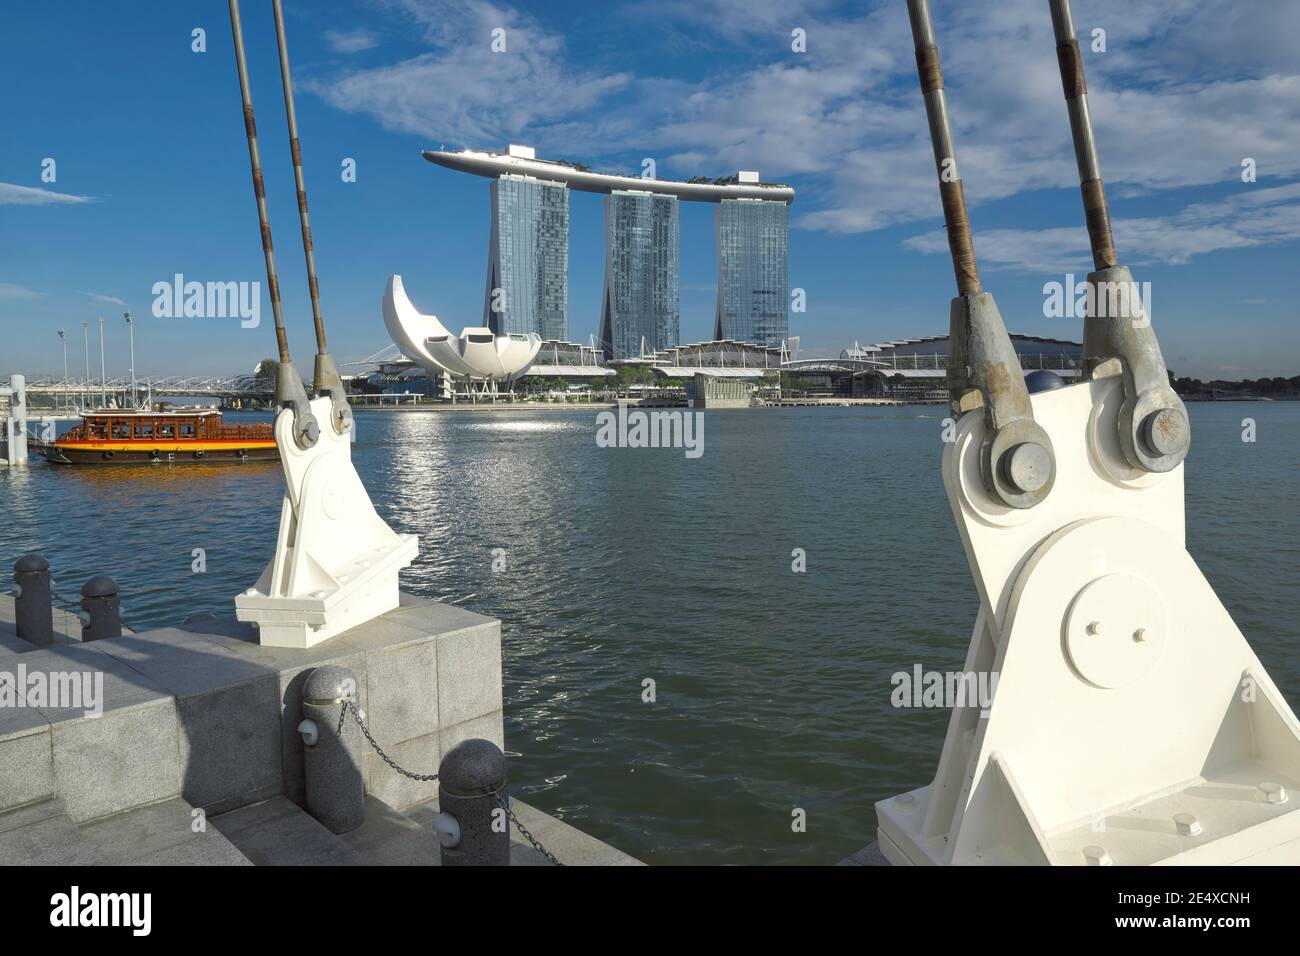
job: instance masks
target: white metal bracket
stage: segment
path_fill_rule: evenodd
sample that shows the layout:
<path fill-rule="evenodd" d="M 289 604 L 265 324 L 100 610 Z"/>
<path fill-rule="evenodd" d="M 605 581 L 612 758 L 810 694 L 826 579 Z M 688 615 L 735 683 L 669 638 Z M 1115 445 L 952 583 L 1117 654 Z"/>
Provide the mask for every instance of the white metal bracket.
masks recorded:
<path fill-rule="evenodd" d="M 329 424 L 321 429 L 317 443 L 304 450 L 293 439 L 293 411 L 286 408 L 277 413 L 274 428 L 286 482 L 275 555 L 254 586 L 235 598 L 237 619 L 256 623 L 262 645 L 301 648 L 310 647 L 395 608 L 399 602 L 398 572 L 418 555 L 417 536 L 394 533 L 377 514 L 351 460 L 351 428 L 340 434 Z M 331 422 L 331 401 L 328 396 L 311 400 L 311 410 L 319 422 Z"/>
<path fill-rule="evenodd" d="M 1212 864 L 1300 862 L 1300 725 L 1184 546 L 1183 465 L 1165 473 L 1141 473 L 1129 466 L 1119 446 L 1118 422 L 1125 391 L 1114 366 L 1088 382 L 1033 395 L 1034 416 L 1050 434 L 1057 457 L 1057 482 L 1048 498 L 1031 509 L 1009 509 L 990 499 L 980 479 L 978 454 L 985 429 L 981 412 L 966 414 L 943 458 L 944 481 L 982 604 L 964 666 L 999 675 L 991 708 L 981 714 L 980 703 L 954 708 L 934 783 L 876 804 L 881 850 L 893 864 Z"/>

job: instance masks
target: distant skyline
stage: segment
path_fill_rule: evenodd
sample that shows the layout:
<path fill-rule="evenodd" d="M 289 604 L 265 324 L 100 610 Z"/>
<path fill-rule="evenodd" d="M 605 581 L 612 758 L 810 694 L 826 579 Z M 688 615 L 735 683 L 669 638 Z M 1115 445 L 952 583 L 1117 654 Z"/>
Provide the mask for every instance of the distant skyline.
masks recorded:
<path fill-rule="evenodd" d="M 799 191 L 790 213 L 789 288 L 803 291 L 807 310 L 788 316 L 804 355 L 834 354 L 853 343 L 943 333 L 954 290 L 904 2 L 640 0 L 616 4 L 284 0 L 321 290 L 333 354 L 342 363 L 388 345 L 379 305 L 387 275 L 400 273 L 413 300 L 456 332 L 481 320 L 490 224 L 489 181 L 432 166 L 419 151 L 532 144 L 538 153 L 636 177 L 652 159 L 660 178 L 718 177 L 749 168 Z M 0 21 L 0 70 L 11 96 L 0 163 L 0 373 L 62 374 L 59 328 L 67 330 L 70 368 L 83 368 L 81 322 L 91 321 L 92 369 L 98 375 L 97 315 L 105 316 L 109 376 L 127 371 L 126 309 L 135 315 L 137 375 L 242 373 L 275 352 L 225 4 L 55 2 L 7 9 Z M 1248 0 L 1076 0 L 1074 6 L 1121 261 L 1153 289 L 1152 316 L 1171 370 L 1207 380 L 1300 373 L 1300 309 L 1292 291 L 1300 238 L 1300 5 Z M 1012 331 L 1078 340 L 1080 321 L 1044 317 L 1044 285 L 1085 278 L 1091 266 L 1048 12 L 1042 0 L 1009 0 L 996 4 L 935 3 L 936 24 L 981 270 Z M 309 367 L 313 343 L 269 4 L 245 0 L 243 16 L 286 317 L 296 360 Z M 680 207 L 680 337 L 684 343 L 712 338 L 718 285 L 714 207 L 686 202 Z M 570 210 L 568 330 L 576 342 L 599 334 L 604 276 L 604 211 L 600 197 L 574 193 Z M 261 326 L 241 329 L 238 319 L 155 318 L 152 286 L 179 273 L 199 282 L 261 282 Z M 205 30 L 206 52 L 192 52 L 194 29 Z"/>

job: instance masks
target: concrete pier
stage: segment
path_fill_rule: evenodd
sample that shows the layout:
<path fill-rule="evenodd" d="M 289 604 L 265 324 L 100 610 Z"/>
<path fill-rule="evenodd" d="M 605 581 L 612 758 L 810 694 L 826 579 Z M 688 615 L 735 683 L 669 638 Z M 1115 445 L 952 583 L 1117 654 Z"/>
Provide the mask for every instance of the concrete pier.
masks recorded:
<path fill-rule="evenodd" d="M 87 701 L 36 699 L 0 709 L 0 865 L 94 863 L 189 864 L 351 864 L 438 865 L 439 848 L 431 826 L 438 807 L 437 784 L 411 781 L 389 768 L 367 745 L 362 772 L 367 800 L 365 824 L 350 833 L 335 836 L 305 811 L 301 691 L 307 675 L 316 666 L 335 663 L 356 673 L 366 722 L 379 743 L 397 763 L 418 773 L 434 772 L 445 752 L 467 737 L 488 738 L 504 748 L 499 620 L 405 594 L 399 608 L 311 649 L 262 648 L 249 625 L 206 617 L 187 624 L 83 644 L 56 611 L 56 644 L 40 649 L 13 636 L 13 599 L 0 597 L 0 681 L 40 673 L 69 687 L 85 674 L 101 683 L 97 716 L 87 713 Z M 638 861 L 516 800 L 515 811 L 534 835 L 565 864 L 627 865 Z M 512 863 L 544 863 L 543 858 L 513 834 Z"/>

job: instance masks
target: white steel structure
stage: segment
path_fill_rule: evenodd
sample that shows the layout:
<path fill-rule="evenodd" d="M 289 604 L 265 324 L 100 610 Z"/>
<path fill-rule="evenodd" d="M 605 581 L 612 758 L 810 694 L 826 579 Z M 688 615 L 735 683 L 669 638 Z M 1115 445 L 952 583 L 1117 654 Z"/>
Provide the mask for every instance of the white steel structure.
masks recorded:
<path fill-rule="evenodd" d="M 296 648 L 309 648 L 399 606 L 399 572 L 418 556 L 418 540 L 414 535 L 396 533 L 379 517 L 351 460 L 353 421 L 342 383 L 327 348 L 319 298 L 281 4 L 273 2 L 285 105 L 317 344 L 313 396 L 309 396 L 291 358 L 284 326 L 238 4 L 230 0 L 229 8 L 250 161 L 280 360 L 277 376 L 274 433 L 284 472 L 285 486 L 275 554 L 254 585 L 235 597 L 237 619 L 256 624 L 262 645 Z"/>
<path fill-rule="evenodd" d="M 473 381 L 509 381 L 523 375 L 538 354 L 542 341 L 536 333 L 496 335 L 487 327 L 464 328 L 459 337 L 454 337 L 435 315 L 420 313 L 406 295 L 401 276 L 390 275 L 383 299 L 383 312 L 386 327 L 394 342 L 405 355 L 426 369 Z"/>
<path fill-rule="evenodd" d="M 1192 431 L 1181 401 L 1174 395 L 1150 319 L 1140 301 L 1129 299 L 1112 312 L 1095 291 L 1107 283 L 1133 284 L 1128 269 L 1118 264 L 1088 115 L 1082 62 L 1068 0 L 1050 0 L 1096 270 L 1085 321 L 1082 381 L 1029 393 L 993 298 L 980 284 L 960 179 L 943 175 L 957 166 L 928 0 L 907 0 L 960 295 L 952 301 L 948 380 L 956 423 L 942 466 L 945 488 L 981 602 L 964 667 L 967 676 L 998 675 L 992 701 L 956 698 L 934 782 L 876 804 L 880 850 L 893 864 L 1200 865 L 1300 863 L 1300 724 L 1185 547 L 1184 466 Z"/>

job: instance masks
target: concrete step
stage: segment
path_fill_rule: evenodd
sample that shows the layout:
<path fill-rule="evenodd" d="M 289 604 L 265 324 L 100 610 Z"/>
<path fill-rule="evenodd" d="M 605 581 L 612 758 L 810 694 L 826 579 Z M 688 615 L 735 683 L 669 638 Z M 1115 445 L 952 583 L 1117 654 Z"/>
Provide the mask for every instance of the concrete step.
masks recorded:
<path fill-rule="evenodd" d="M 211 824 L 256 865 L 347 865 L 420 866 L 439 865 L 438 845 L 432 833 L 402 813 L 373 798 L 366 797 L 365 823 L 358 829 L 342 835 L 333 834 L 301 808 L 284 797 L 276 797 L 211 818 Z"/>
<path fill-rule="evenodd" d="M 365 823 L 356 830 L 339 837 L 357 853 L 359 863 L 366 865 L 397 866 L 424 866 L 439 865 L 440 859 L 439 846 L 433 833 L 408 816 L 371 797 L 366 797 Z"/>
<path fill-rule="evenodd" d="M 440 850 L 432 825 L 438 811 L 436 799 L 401 812 L 372 797 L 366 797 L 365 821 L 359 829 L 340 835 L 332 834 L 304 810 L 283 797 L 277 797 L 214 817 L 210 822 L 256 865 L 327 865 L 440 866 Z M 638 861 L 580 831 L 521 802 L 514 801 L 515 812 L 534 835 L 564 863 L 572 865 L 639 865 Z M 549 865 L 547 860 L 511 830 L 511 865 Z"/>
<path fill-rule="evenodd" d="M 565 866 L 636 866 L 643 865 L 640 861 L 553 816 L 515 799 L 511 805 L 514 813 L 535 838 Z M 511 830 L 511 866 L 551 865 L 547 858 L 530 846 L 512 825 Z M 437 798 L 404 810 L 404 814 L 419 825 L 429 836 L 436 855 L 437 845 L 432 822 L 439 812 Z"/>
<path fill-rule="evenodd" d="M 93 865 L 111 862 L 91 843 L 66 814 L 62 802 L 56 799 L 47 799 L 0 813 L 0 865 L 13 866 L 25 865 L 46 866 Z"/>
<path fill-rule="evenodd" d="M 189 804 L 178 798 L 118 813 L 93 822 L 78 825 L 68 815 L 61 799 L 47 799 L 0 814 L 0 865 L 247 865 L 248 861 L 219 832 L 206 825 Z"/>
<path fill-rule="evenodd" d="M 224 866 L 250 865 L 250 861 L 198 810 L 181 798 L 173 798 L 113 815 L 79 826 L 85 837 L 110 863 L 122 865 L 183 865 Z"/>
<path fill-rule="evenodd" d="M 436 799 L 402 812 L 367 796 L 365 822 L 355 831 L 335 836 L 301 808 L 285 797 L 277 797 L 207 818 L 182 798 L 173 798 L 81 824 L 72 822 L 61 799 L 47 799 L 0 813 L 0 865 L 330 865 L 439 866 L 439 847 L 432 825 L 438 811 Z M 638 861 L 517 800 L 514 811 L 535 836 L 563 862 L 570 865 L 637 865 Z M 511 865 L 549 865 L 545 858 L 512 831 Z"/>
<path fill-rule="evenodd" d="M 362 862 L 357 850 L 332 833 L 290 800 L 278 796 L 212 817 L 209 823 L 219 831 L 253 864 L 261 866 L 294 865 L 354 865 Z"/>

